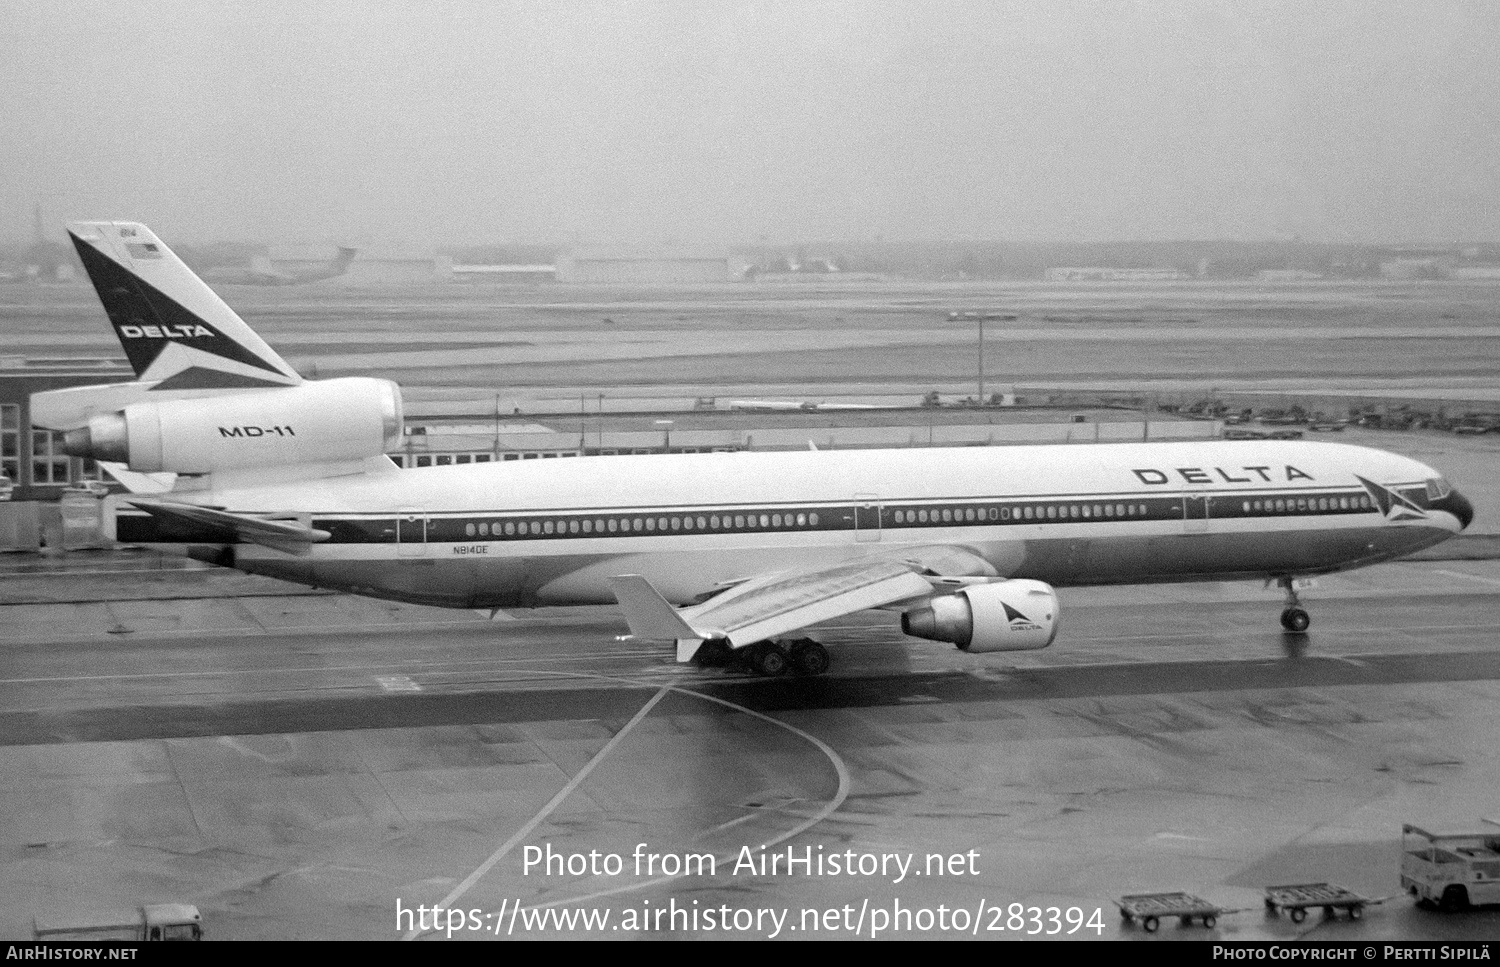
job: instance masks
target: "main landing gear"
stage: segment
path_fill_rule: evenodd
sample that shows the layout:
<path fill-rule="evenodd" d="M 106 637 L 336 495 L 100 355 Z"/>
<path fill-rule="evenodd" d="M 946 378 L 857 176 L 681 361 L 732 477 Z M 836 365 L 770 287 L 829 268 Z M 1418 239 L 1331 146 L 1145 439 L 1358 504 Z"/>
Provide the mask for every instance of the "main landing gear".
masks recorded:
<path fill-rule="evenodd" d="M 1294 585 L 1294 579 L 1288 576 L 1277 578 L 1277 583 L 1286 593 L 1286 606 L 1281 615 L 1281 624 L 1288 634 L 1299 635 L 1304 634 L 1310 626 L 1311 618 L 1307 611 L 1302 607 Z"/>
<path fill-rule="evenodd" d="M 831 660 L 827 649 L 820 643 L 808 638 L 786 641 L 763 641 L 740 650 L 735 657 L 747 669 L 764 677 L 775 677 L 791 672 L 804 676 L 814 676 L 823 674 L 830 668 Z"/>

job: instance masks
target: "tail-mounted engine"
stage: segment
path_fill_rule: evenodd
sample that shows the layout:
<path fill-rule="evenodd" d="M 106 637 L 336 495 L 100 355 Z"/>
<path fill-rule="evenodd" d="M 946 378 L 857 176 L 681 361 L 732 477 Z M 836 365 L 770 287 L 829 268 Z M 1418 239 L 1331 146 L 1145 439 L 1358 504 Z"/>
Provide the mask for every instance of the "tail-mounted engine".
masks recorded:
<path fill-rule="evenodd" d="M 63 450 L 68 454 L 121 463 L 136 471 L 199 474 L 240 468 L 365 459 L 398 448 L 402 439 L 402 404 L 399 386 L 387 380 L 357 377 L 321 381 L 232 395 L 133 403 L 118 412 L 93 417 L 85 427 L 66 432 Z"/>
<path fill-rule="evenodd" d="M 902 614 L 902 631 L 908 635 L 932 640 L 952 642 L 965 652 L 976 653 L 1041 649 L 1049 645 L 1056 635 L 1059 611 L 1056 593 L 1049 585 L 1035 580 L 1018 579 L 967 587 L 955 593 L 931 598 L 925 607 Z"/>

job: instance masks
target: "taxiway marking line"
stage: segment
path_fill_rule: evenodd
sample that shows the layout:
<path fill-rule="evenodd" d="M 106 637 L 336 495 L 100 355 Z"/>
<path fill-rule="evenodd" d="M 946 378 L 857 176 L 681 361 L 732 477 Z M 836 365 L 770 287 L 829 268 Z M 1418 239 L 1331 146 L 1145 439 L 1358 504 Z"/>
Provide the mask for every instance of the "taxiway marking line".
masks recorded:
<path fill-rule="evenodd" d="M 745 714 L 786 730 L 807 741 L 821 751 L 832 764 L 838 777 L 838 785 L 834 795 L 815 813 L 791 829 L 761 844 L 761 849 L 766 850 L 797 836 L 823 821 L 840 808 L 848 796 L 852 783 L 852 777 L 846 763 L 828 744 L 810 733 L 791 724 L 734 702 L 687 688 L 668 685 L 663 689 L 711 702 Z M 547 908 L 586 902 L 617 894 L 629 892 L 681 879 L 682 875 L 665 875 L 643 881 L 614 887 L 583 895 L 537 904 L 521 908 L 526 910 Z M 715 859 L 727 862 L 730 854 Z M 582 675 L 578 677 L 597 677 Z"/>
<path fill-rule="evenodd" d="M 1448 576 L 1464 578 L 1492 585 L 1500 586 L 1500 579 L 1496 579 L 1467 573 L 1441 569 L 1434 572 L 1436 573 Z"/>
<path fill-rule="evenodd" d="M 437 905 L 448 909 L 513 848 L 525 838 L 560 805 L 633 729 L 673 689 L 662 686 L 640 709 L 563 787 L 538 813 L 496 850 Z M 421 932 L 415 926 L 402 939 L 407 940 L 415 939 Z"/>
<path fill-rule="evenodd" d="M 834 795 L 815 813 L 791 829 L 760 845 L 762 849 L 768 849 L 799 835 L 828 818 L 845 802 L 852 785 L 852 776 L 844 760 L 824 741 L 804 730 L 766 714 L 731 701 L 679 686 L 667 684 L 663 686 L 634 719 L 584 768 L 585 773 L 624 732 L 634 725 L 665 693 L 672 692 L 708 701 L 745 714 L 786 730 L 814 745 L 831 762 L 838 777 L 838 784 Z M 540 909 L 583 902 L 677 880 L 682 877 L 665 875 L 636 883 L 623 885 L 581 896 L 571 897 L 518 909 Z M 561 676 L 611 681 L 627 685 L 644 685 L 639 680 L 617 676 L 572 672 L 559 672 Z M 524 834 L 524 830 L 501 848 L 510 848 Z M 402 940 L 414 940 L 420 934 L 414 928 Z M 456 890 L 442 905 L 461 894 Z M 555 674 L 538 672 L 541 676 Z M 557 802 L 564 797 L 560 792 Z"/>

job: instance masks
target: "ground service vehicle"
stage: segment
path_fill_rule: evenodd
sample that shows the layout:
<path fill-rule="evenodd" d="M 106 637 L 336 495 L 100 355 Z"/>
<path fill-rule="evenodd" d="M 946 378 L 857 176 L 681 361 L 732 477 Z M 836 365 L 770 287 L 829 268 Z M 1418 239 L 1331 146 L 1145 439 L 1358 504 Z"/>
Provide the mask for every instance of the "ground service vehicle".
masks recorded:
<path fill-rule="evenodd" d="M 1421 902 L 1436 904 L 1446 910 L 1463 909 L 1471 905 L 1500 903 L 1500 827 L 1484 832 L 1445 834 L 1435 834 L 1409 824 L 1402 826 L 1401 886 Z"/>
<path fill-rule="evenodd" d="M 201 940 L 203 935 L 201 915 L 195 905 L 170 903 L 145 905 L 132 911 L 79 917 L 40 915 L 33 919 L 33 933 L 36 940 L 57 941 L 74 940 L 95 942 L 118 941 Z"/>

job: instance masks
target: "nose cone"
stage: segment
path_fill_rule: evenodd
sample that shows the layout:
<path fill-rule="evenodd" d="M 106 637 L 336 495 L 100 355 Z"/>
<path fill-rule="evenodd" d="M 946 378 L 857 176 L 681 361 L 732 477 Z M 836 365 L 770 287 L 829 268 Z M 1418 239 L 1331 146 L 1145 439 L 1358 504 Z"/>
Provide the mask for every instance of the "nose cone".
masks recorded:
<path fill-rule="evenodd" d="M 1474 516 L 1474 510 L 1471 502 L 1455 489 L 1447 496 L 1431 503 L 1432 509 L 1440 510 L 1450 513 L 1459 521 L 1460 529 L 1466 529 L 1472 521 Z"/>

